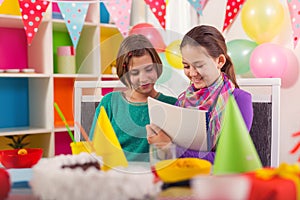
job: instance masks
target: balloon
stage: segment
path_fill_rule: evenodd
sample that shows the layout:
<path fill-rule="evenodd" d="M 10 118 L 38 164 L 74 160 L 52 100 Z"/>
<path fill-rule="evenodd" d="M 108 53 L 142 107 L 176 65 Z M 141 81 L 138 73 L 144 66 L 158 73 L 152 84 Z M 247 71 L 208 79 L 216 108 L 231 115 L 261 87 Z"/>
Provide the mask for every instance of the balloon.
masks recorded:
<path fill-rule="evenodd" d="M 278 45 L 270 43 L 264 43 L 255 48 L 252 53 L 250 59 L 250 68 L 252 72 L 255 77 L 266 78 L 281 78 L 285 69 L 286 69 L 288 63 L 286 55 L 283 48 Z"/>
<path fill-rule="evenodd" d="M 236 75 L 237 74 L 243 74 L 247 73 L 250 69 L 250 67 L 249 62 L 252 51 L 258 46 L 258 44 L 252 41 L 241 39 L 236 39 L 238 40 L 233 40 L 228 42 L 227 45 L 228 50 L 228 54 L 231 58 L 234 65 Z"/>
<path fill-rule="evenodd" d="M 154 47 L 159 53 L 164 51 L 166 47 L 166 46 L 161 35 L 157 29 L 150 24 L 146 23 L 139 23 L 131 28 L 129 32 L 129 35 L 136 34 L 141 34 L 148 38 Z"/>
<path fill-rule="evenodd" d="M 179 69 L 183 69 L 182 58 L 181 52 L 180 50 L 180 46 L 181 40 L 176 40 L 172 42 L 171 42 L 167 47 L 165 51 L 166 57 L 169 64 L 173 67 Z"/>
<path fill-rule="evenodd" d="M 287 88 L 293 86 L 296 82 L 298 80 L 299 74 L 299 64 L 298 60 L 296 56 L 293 52 L 292 50 L 285 48 L 284 51 L 288 60 L 286 69 L 285 69 L 281 78 L 281 85 L 283 88 Z"/>
<path fill-rule="evenodd" d="M 241 20 L 242 26 L 244 30 L 249 37 L 255 41 L 260 44 L 262 43 L 269 42 L 279 33 L 283 24 L 284 18 L 284 9 L 281 3 L 277 0 L 247 0 L 244 4 L 241 11 Z"/>
<path fill-rule="evenodd" d="M 166 59 L 166 56 L 164 52 L 160 53 L 159 54 L 161 61 L 162 59 L 163 67 L 163 71 L 161 75 L 157 81 L 156 83 L 158 84 L 162 84 L 162 83 L 166 82 L 171 79 L 172 75 L 172 69 L 170 65 L 169 67 L 169 64 Z"/>

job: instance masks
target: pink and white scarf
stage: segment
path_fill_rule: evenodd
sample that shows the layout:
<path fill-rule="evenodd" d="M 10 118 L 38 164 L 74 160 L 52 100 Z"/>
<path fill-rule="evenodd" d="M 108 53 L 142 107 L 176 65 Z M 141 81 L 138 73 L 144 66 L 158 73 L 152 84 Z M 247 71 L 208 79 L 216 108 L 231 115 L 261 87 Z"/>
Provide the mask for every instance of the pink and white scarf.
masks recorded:
<path fill-rule="evenodd" d="M 208 131 L 211 137 L 211 143 L 209 146 L 214 150 L 218 139 L 221 125 L 222 115 L 228 99 L 232 93 L 234 89 L 234 85 L 229 79 L 225 73 L 221 73 L 219 77 L 213 84 L 208 87 L 197 90 L 192 83 L 187 89 L 187 90 L 180 95 L 176 104 L 181 107 L 189 108 L 190 107 L 208 111 L 209 117 L 208 115 L 209 122 L 208 127 L 209 125 Z"/>

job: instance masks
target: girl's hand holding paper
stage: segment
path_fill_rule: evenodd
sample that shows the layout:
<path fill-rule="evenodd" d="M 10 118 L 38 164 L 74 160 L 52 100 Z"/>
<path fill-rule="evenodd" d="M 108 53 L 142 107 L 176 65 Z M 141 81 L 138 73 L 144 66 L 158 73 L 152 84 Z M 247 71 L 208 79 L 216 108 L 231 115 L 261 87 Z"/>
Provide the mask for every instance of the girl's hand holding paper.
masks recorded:
<path fill-rule="evenodd" d="M 147 139 L 149 144 L 154 144 L 158 147 L 161 148 L 171 143 L 172 142 L 171 139 L 164 131 L 154 124 L 151 124 L 146 126 L 147 134 Z"/>

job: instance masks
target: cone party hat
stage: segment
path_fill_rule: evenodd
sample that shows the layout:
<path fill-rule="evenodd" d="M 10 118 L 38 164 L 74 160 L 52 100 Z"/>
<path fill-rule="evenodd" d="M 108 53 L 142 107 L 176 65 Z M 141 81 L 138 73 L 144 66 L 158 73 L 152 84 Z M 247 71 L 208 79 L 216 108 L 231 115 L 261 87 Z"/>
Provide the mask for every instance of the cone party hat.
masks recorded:
<path fill-rule="evenodd" d="M 117 137 L 112 126 L 105 110 L 103 106 L 102 108 L 101 106 L 100 111 L 95 128 L 93 139 L 93 144 L 96 151 L 96 154 L 102 157 L 104 165 L 103 168 L 104 171 L 112 168 L 121 166 L 126 167 L 128 166 L 128 163 L 124 153 Z"/>
<path fill-rule="evenodd" d="M 242 173 L 256 170 L 263 168 L 259 157 L 248 130 L 233 95 L 231 95 L 228 100 L 224 113 L 219 140 L 217 146 L 213 174 L 217 175 L 228 174 Z"/>

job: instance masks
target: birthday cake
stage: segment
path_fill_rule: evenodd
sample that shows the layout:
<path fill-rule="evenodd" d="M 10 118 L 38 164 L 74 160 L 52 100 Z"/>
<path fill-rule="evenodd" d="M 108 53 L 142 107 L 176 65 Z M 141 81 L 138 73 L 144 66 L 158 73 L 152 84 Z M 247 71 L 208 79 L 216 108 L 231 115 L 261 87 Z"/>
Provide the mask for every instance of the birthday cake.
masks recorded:
<path fill-rule="evenodd" d="M 131 166 L 127 168 L 115 168 L 108 171 L 101 170 L 101 158 L 93 154 L 82 153 L 78 155 L 61 155 L 51 158 L 42 159 L 32 168 L 33 172 L 32 178 L 30 184 L 34 195 L 41 199 L 78 200 L 87 199 L 114 199 L 118 200 L 137 199 L 144 199 L 153 198 L 159 191 L 160 186 L 153 183 L 153 175 L 149 169 L 144 166 Z"/>

